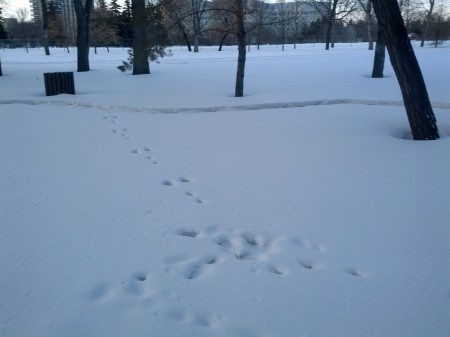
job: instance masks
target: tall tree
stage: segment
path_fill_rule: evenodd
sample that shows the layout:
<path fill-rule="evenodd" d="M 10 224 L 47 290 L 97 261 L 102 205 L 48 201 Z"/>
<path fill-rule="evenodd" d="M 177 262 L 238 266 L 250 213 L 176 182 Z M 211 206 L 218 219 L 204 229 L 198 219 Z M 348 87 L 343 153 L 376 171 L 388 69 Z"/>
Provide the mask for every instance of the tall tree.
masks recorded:
<path fill-rule="evenodd" d="M 132 11 L 133 33 L 133 75 L 150 74 L 150 70 L 148 56 L 149 56 L 148 43 L 147 17 L 146 8 L 146 4 L 145 0 L 132 0 Z"/>
<path fill-rule="evenodd" d="M 433 12 L 435 4 L 435 0 L 428 0 L 428 6 L 426 9 L 426 14 L 425 25 L 423 33 L 422 32 L 421 42 L 420 46 L 423 47 L 428 34 L 430 24 L 432 17 Z"/>
<path fill-rule="evenodd" d="M 202 33 L 203 27 L 206 24 L 205 19 L 205 15 L 208 3 L 208 1 L 204 0 L 190 0 L 191 6 L 191 11 L 192 27 L 194 35 L 194 52 L 199 52 L 200 37 Z"/>
<path fill-rule="evenodd" d="M 252 20 L 256 26 L 256 39 L 257 49 L 259 50 L 262 42 L 263 32 L 264 27 L 267 23 L 269 21 L 268 18 L 271 14 L 268 9 L 268 5 L 262 0 L 253 0 L 251 5 L 252 7 L 252 16 L 253 16 Z"/>
<path fill-rule="evenodd" d="M 117 28 L 114 24 L 112 14 L 110 10 L 107 7 L 105 0 L 100 0 L 97 4 L 93 11 L 92 18 L 91 41 L 94 48 L 95 55 L 97 52 L 97 47 L 101 46 L 105 46 L 109 51 L 109 45 L 113 45 L 117 44 L 119 40 L 117 32 Z"/>
<path fill-rule="evenodd" d="M 287 6 L 286 0 L 277 0 L 277 12 L 279 20 L 278 26 L 280 27 L 282 50 L 283 52 L 285 48 L 286 30 L 286 26 L 288 19 L 288 12 L 289 10 Z"/>
<path fill-rule="evenodd" d="M 21 8 L 16 9 L 16 15 L 21 28 L 21 35 L 24 45 L 25 48 L 28 54 L 28 45 L 26 31 L 25 27 L 26 25 L 26 21 L 29 15 L 29 10 L 25 7 Z"/>
<path fill-rule="evenodd" d="M 109 4 L 109 9 L 114 17 L 119 17 L 121 13 L 121 7 L 117 0 L 111 0 Z"/>
<path fill-rule="evenodd" d="M 385 42 L 383 33 L 379 27 L 377 34 L 377 38 L 374 56 L 374 61 L 372 73 L 372 78 L 383 78 L 384 76 L 385 54 Z"/>
<path fill-rule="evenodd" d="M 48 41 L 49 45 L 57 46 L 61 46 L 65 45 L 68 49 L 67 37 L 66 33 L 64 29 L 63 18 L 57 7 L 57 4 L 55 0 L 51 0 L 47 5 L 48 31 Z"/>
<path fill-rule="evenodd" d="M 379 27 L 382 31 L 385 39 L 391 62 L 397 77 L 401 90 L 412 134 L 414 140 L 433 140 L 439 138 L 439 134 L 435 116 L 433 112 L 422 73 L 414 53 L 401 13 L 397 0 L 373 0 L 373 4 Z"/>
<path fill-rule="evenodd" d="M 246 62 L 246 38 L 245 17 L 245 5 L 244 0 L 235 0 L 234 9 L 234 13 L 236 17 L 236 35 L 238 43 L 238 60 L 236 80 L 235 89 L 235 97 L 243 97 L 244 89 L 245 64 Z"/>
<path fill-rule="evenodd" d="M 77 58 L 78 72 L 90 71 L 89 59 L 90 37 L 90 27 L 91 17 L 94 5 L 94 0 L 84 0 L 84 6 L 83 4 L 83 0 L 73 0 L 76 15 L 77 27 Z"/>
<path fill-rule="evenodd" d="M 6 39 L 7 37 L 7 33 L 6 33 L 4 20 L 2 14 L 3 6 L 2 8 L 2 4 L 0 1 L 0 39 Z"/>
<path fill-rule="evenodd" d="M 212 5 L 212 16 L 211 20 L 213 24 L 212 29 L 217 32 L 221 34 L 218 51 L 222 51 L 222 47 L 226 40 L 229 35 L 234 34 L 234 19 L 232 11 L 224 10 L 224 8 L 233 8 L 233 0 L 213 0 Z"/>
<path fill-rule="evenodd" d="M 4 29 L 4 23 L 2 14 L 3 8 L 3 0 L 0 0 L 0 39 L 3 39 L 7 37 L 6 31 Z M 1 59 L 1 55 L 0 57 L 0 76 L 3 76 L 2 70 Z"/>
<path fill-rule="evenodd" d="M 359 3 L 361 7 L 365 14 L 366 18 L 367 30 L 369 46 L 368 49 L 373 51 L 374 47 L 374 20 L 373 15 L 372 0 L 358 0 Z"/>
<path fill-rule="evenodd" d="M 160 2 L 162 7 L 164 17 L 168 27 L 169 32 L 173 28 L 177 29 L 187 47 L 189 52 L 193 51 L 192 50 L 191 43 L 186 22 L 186 19 L 190 17 L 191 13 L 190 5 L 186 1 L 182 0 L 163 0 Z"/>
<path fill-rule="evenodd" d="M 332 37 L 334 26 L 337 21 L 342 21 L 356 10 L 358 6 L 357 1 L 353 0 L 329 0 L 328 2 L 313 0 L 311 3 L 317 11 L 321 14 L 325 21 L 326 25 L 325 42 L 326 42 L 325 49 L 329 51 L 330 45 L 334 46 L 332 41 L 333 35 Z"/>
<path fill-rule="evenodd" d="M 48 13 L 47 0 L 41 0 L 42 23 L 43 33 L 43 40 L 45 55 L 50 55 L 49 42 L 49 29 L 48 31 L 49 22 Z"/>

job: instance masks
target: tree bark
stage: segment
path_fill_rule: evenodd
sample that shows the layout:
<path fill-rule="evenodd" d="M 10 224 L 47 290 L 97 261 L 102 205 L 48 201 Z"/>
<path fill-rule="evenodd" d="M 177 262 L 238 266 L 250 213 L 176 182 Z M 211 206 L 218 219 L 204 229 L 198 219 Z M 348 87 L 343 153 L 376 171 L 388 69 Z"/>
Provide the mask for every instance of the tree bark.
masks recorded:
<path fill-rule="evenodd" d="M 89 59 L 90 37 L 90 21 L 94 3 L 94 0 L 85 0 L 84 7 L 82 1 L 82 0 L 73 0 L 76 15 L 77 27 L 77 58 L 78 72 L 90 71 Z"/>
<path fill-rule="evenodd" d="M 244 85 L 245 64 L 246 60 L 246 32 L 244 24 L 244 0 L 235 0 L 235 10 L 237 30 L 236 34 L 238 43 L 238 62 L 236 79 L 235 92 L 235 97 L 243 97 Z"/>
<path fill-rule="evenodd" d="M 191 43 L 190 43 L 188 35 L 184 29 L 183 32 L 183 37 L 186 43 L 186 45 L 188 49 L 189 52 L 192 52 Z"/>
<path fill-rule="evenodd" d="M 427 13 L 426 21 L 424 31 L 421 38 L 421 42 L 420 46 L 423 47 L 427 38 L 429 29 L 429 25 L 431 20 L 431 18 L 433 11 L 435 1 L 433 0 L 429 0 L 430 7 Z"/>
<path fill-rule="evenodd" d="M 368 0 L 366 10 L 367 29 L 368 35 L 368 40 L 369 44 L 368 49 L 373 51 L 374 47 L 374 31 L 373 33 L 374 27 L 374 22 L 372 12 L 372 5 L 371 0 Z"/>
<path fill-rule="evenodd" d="M 384 36 L 381 30 L 382 29 L 378 29 L 377 35 L 376 48 L 375 46 L 374 61 L 372 74 L 372 78 L 383 78 L 384 76 L 385 54 L 385 45 Z"/>
<path fill-rule="evenodd" d="M 335 21 L 336 11 L 338 0 L 333 0 L 331 6 L 332 6 L 331 10 L 328 15 L 327 22 L 326 34 L 325 38 L 326 40 L 326 44 L 325 49 L 329 51 L 331 41 L 332 39 L 332 32 Z"/>
<path fill-rule="evenodd" d="M 414 140 L 432 140 L 440 138 L 435 118 L 428 95 L 422 73 L 416 58 L 405 27 L 397 0 L 373 0 L 373 5 L 380 29 L 382 30 L 392 65 L 396 74 L 401 90 L 412 134 Z"/>
<path fill-rule="evenodd" d="M 225 32 L 222 37 L 219 44 L 219 47 L 218 51 L 222 51 L 222 48 L 225 41 L 228 35 L 228 32 Z"/>
<path fill-rule="evenodd" d="M 145 0 L 133 0 L 132 3 L 133 36 L 133 75 L 150 74 L 148 45 L 148 41 L 147 18 L 146 11 Z"/>
<path fill-rule="evenodd" d="M 182 32 L 182 34 L 189 52 L 193 51 L 192 50 L 188 35 L 184 26 L 179 18 L 176 18 L 176 25 L 177 25 L 180 32 Z"/>
<path fill-rule="evenodd" d="M 42 17 L 43 23 L 42 21 L 43 35 L 43 40 L 45 55 L 50 55 L 49 44 L 49 39 L 48 41 L 49 36 L 48 25 L 48 12 L 46 0 L 41 0 L 41 5 Z"/>

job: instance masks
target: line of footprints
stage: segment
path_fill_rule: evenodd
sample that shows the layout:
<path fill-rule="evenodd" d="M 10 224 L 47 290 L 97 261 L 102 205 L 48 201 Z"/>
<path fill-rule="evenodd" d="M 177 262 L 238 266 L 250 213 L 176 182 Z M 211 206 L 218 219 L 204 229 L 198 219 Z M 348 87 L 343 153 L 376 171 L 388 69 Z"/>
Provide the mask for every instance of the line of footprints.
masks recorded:
<path fill-rule="evenodd" d="M 188 281 L 193 281 L 206 275 L 219 264 L 226 261 L 234 261 L 241 262 L 255 274 L 264 271 L 272 275 L 285 276 L 289 274 L 289 268 L 273 263 L 277 258 L 286 254 L 286 249 L 290 250 L 300 248 L 301 255 L 317 256 L 327 251 L 325 245 L 298 238 L 288 239 L 271 235 L 256 234 L 235 229 L 220 230 L 216 228 L 201 230 L 196 228 L 180 227 L 174 234 L 182 240 L 202 240 L 198 244 L 210 246 L 215 252 L 198 257 L 194 257 L 188 254 L 181 254 L 167 257 L 162 261 L 166 267 L 164 272 L 177 274 Z M 172 295 L 156 291 L 151 285 L 150 274 L 143 272 L 138 272 L 131 275 L 130 280 L 117 285 L 106 283 L 99 284 L 88 292 L 88 299 L 95 302 L 106 302 L 112 299 L 121 292 L 131 296 L 138 296 L 151 304 L 166 302 Z M 181 310 L 168 309 L 164 315 L 174 321 L 184 322 L 191 321 L 201 326 L 210 327 L 220 322 L 222 316 L 213 314 L 198 315 Z M 294 265 L 307 272 L 323 269 L 320 259 L 298 258 L 290 268 Z M 113 113 L 102 118 L 117 126 L 111 131 L 128 141 L 133 140 L 128 128 L 119 128 L 119 117 Z M 189 185 L 194 180 L 185 176 L 181 176 L 175 179 L 165 179 L 160 182 L 169 189 L 180 185 Z M 160 163 L 149 147 L 131 149 L 132 154 L 143 156 L 155 165 Z M 365 271 L 351 267 L 342 270 L 349 276 L 362 279 L 368 275 Z M 203 204 L 208 201 L 190 190 L 185 190 L 185 195 L 193 199 L 196 203 Z M 154 315 L 160 315 L 160 311 L 156 311 Z M 250 264 L 244 264 L 246 260 Z"/>
<path fill-rule="evenodd" d="M 284 275 L 288 274 L 288 268 L 271 262 L 277 254 L 281 256 L 286 254 L 285 250 L 293 248 L 301 248 L 302 255 L 317 255 L 317 253 L 324 254 L 327 250 L 324 244 L 312 243 L 305 239 L 294 238 L 290 239 L 268 235 L 261 235 L 239 230 L 229 230 L 224 232 L 213 230 L 203 232 L 194 228 L 178 228 L 176 234 L 187 239 L 199 239 L 208 238 L 211 243 L 217 248 L 217 254 L 208 254 L 197 259 L 193 262 L 188 262 L 181 274 L 187 279 L 195 279 L 200 277 L 209 270 L 216 264 L 226 258 L 231 258 L 237 261 L 253 261 L 259 263 L 251 264 L 252 272 L 257 273 L 264 269 L 267 271 L 276 275 Z M 319 259 L 311 258 L 299 258 L 295 262 L 301 269 L 308 271 L 321 270 L 323 266 Z M 366 277 L 368 274 L 364 271 L 357 268 L 347 267 L 343 271 L 349 275 L 359 278 Z M 164 262 L 173 263 L 180 263 L 183 265 L 183 260 L 176 257 L 170 257 Z"/>
<path fill-rule="evenodd" d="M 131 149 L 131 153 L 137 155 L 143 155 L 147 159 L 151 161 L 155 165 L 160 164 L 160 162 L 153 153 L 152 149 L 149 147 L 145 147 L 141 148 L 135 148 Z M 178 183 L 187 184 L 191 183 L 194 180 L 185 176 L 182 176 L 176 179 L 165 179 L 161 181 L 161 184 L 167 187 L 174 187 L 178 185 Z M 128 141 L 133 140 L 129 129 L 125 128 L 116 128 L 112 130 L 113 133 L 118 135 Z M 185 190 L 185 195 L 192 198 L 195 202 L 199 204 L 203 204 L 208 202 L 208 200 L 199 196 L 197 193 L 190 190 Z M 102 117 L 103 119 L 108 121 L 117 126 L 120 124 L 118 115 L 113 114 Z"/>

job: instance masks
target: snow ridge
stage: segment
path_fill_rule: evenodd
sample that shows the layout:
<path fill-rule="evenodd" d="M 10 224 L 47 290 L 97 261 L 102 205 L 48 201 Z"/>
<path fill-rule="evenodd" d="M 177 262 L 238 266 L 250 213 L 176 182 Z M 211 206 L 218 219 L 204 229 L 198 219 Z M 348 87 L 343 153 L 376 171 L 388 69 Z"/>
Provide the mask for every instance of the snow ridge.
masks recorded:
<path fill-rule="evenodd" d="M 226 106 L 198 107 L 159 108 L 136 107 L 128 106 L 106 105 L 84 102 L 77 102 L 42 100 L 0 100 L 1 105 L 9 104 L 45 105 L 93 108 L 108 111 L 134 112 L 145 113 L 180 113 L 233 111 L 254 110 L 277 109 L 281 109 L 312 106 L 325 105 L 336 105 L 341 104 L 364 105 L 393 106 L 404 106 L 403 101 L 377 100 L 353 99 L 347 99 L 327 99 L 306 101 L 294 102 L 264 103 L 256 104 L 232 105 Z M 450 103 L 440 102 L 432 102 L 432 107 L 442 109 L 450 109 Z"/>

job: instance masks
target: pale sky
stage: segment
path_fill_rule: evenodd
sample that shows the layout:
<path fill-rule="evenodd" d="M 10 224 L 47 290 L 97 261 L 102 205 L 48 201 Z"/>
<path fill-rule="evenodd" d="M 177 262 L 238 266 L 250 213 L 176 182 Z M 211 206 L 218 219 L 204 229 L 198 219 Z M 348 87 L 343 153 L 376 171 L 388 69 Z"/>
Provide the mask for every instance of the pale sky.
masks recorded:
<path fill-rule="evenodd" d="M 16 12 L 18 8 L 24 8 L 24 7 L 30 10 L 30 4 L 29 0 L 6 0 L 7 5 L 8 3 L 8 7 L 4 12 L 4 16 L 7 17 L 14 17 L 16 16 Z M 123 0 L 122 0 L 118 2 L 123 4 Z"/>
<path fill-rule="evenodd" d="M 6 10 L 4 12 L 4 17 L 15 17 L 17 9 L 22 8 L 27 8 L 29 12 L 30 10 L 30 2 L 27 0 L 6 0 L 7 6 Z"/>

